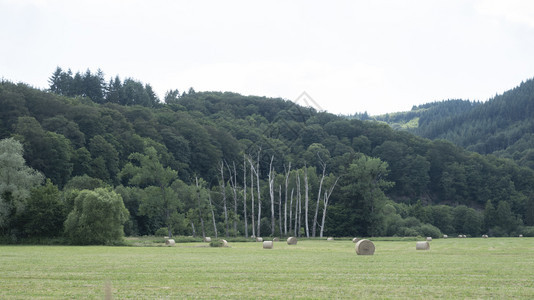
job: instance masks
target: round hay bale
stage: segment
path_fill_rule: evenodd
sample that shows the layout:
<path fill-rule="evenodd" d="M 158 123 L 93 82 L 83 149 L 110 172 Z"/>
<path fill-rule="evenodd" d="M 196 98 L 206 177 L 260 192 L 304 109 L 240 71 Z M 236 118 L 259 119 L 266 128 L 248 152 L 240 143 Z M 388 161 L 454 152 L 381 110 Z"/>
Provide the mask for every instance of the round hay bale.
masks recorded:
<path fill-rule="evenodd" d="M 488 238 L 488 235 L 484 234 L 483 236 L 482 234 L 482 238 Z"/>
<path fill-rule="evenodd" d="M 261 237 L 256 237 L 256 242 L 263 242 L 263 238 Z"/>
<path fill-rule="evenodd" d="M 428 242 L 432 241 L 432 237 L 426 237 L 426 241 Z"/>
<path fill-rule="evenodd" d="M 356 238 L 356 237 L 351 240 L 353 241 L 351 242 L 356 243 L 362 239 L 358 238 Z"/>
<path fill-rule="evenodd" d="M 373 255 L 375 251 L 375 248 L 374 243 L 369 240 L 365 239 L 361 239 L 363 240 L 358 241 L 355 246 L 356 253 L 359 255 Z"/>
<path fill-rule="evenodd" d="M 273 242 L 279 242 L 279 238 L 278 237 L 274 237 L 276 238 L 273 238 Z"/>
<path fill-rule="evenodd" d="M 443 235 L 443 238 L 446 239 L 448 238 L 448 235 L 444 234 L 446 235 Z"/>
<path fill-rule="evenodd" d="M 289 237 L 287 240 L 287 244 L 290 245 L 296 245 L 297 243 L 297 238 L 295 237 Z"/>
<path fill-rule="evenodd" d="M 521 234 L 518 236 L 521 238 L 524 236 Z"/>
<path fill-rule="evenodd" d="M 458 235 L 458 238 L 463 238 L 463 235 Z"/>
<path fill-rule="evenodd" d="M 427 241 L 423 241 L 421 242 L 417 242 L 416 245 L 416 250 L 430 250 L 430 243 L 427 242 Z"/>
<path fill-rule="evenodd" d="M 467 238 L 467 236 L 465 235 L 461 236 L 464 238 Z"/>
<path fill-rule="evenodd" d="M 165 245 L 170 246 L 174 246 L 175 244 L 175 240 L 173 239 L 168 239 L 165 241 Z"/>
<path fill-rule="evenodd" d="M 329 237 L 328 236 L 327 241 L 334 241 L 334 238 L 333 237 Z"/>
<path fill-rule="evenodd" d="M 264 241 L 263 244 L 263 249 L 273 249 L 273 241 Z"/>
<path fill-rule="evenodd" d="M 211 237 L 206 237 L 202 240 L 204 240 L 204 242 L 211 242 Z"/>
<path fill-rule="evenodd" d="M 223 244 L 223 247 L 228 247 L 228 242 L 225 240 L 223 239 L 221 240 Z"/>

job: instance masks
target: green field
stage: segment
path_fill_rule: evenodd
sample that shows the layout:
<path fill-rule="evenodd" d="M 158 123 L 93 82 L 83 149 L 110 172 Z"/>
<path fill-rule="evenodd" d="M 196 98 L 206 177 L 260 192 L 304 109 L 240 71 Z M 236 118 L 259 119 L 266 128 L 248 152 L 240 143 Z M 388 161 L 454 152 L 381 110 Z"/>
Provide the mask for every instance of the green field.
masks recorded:
<path fill-rule="evenodd" d="M 466 298 L 534 298 L 534 238 L 469 238 L 464 239 L 442 239 L 431 241 L 431 251 L 415 251 L 415 241 L 375 241 L 376 251 L 374 256 L 357 256 L 351 240 L 338 240 L 331 242 L 315 240 L 300 240 L 296 246 L 290 246 L 283 242 L 275 242 L 273 249 L 263 249 L 261 243 L 230 243 L 228 248 L 212 248 L 203 243 L 185 243 L 170 247 L 34 246 L 0 246 L 0 299 L 37 299 L 90 298 L 103 299 L 106 291 L 110 291 L 114 299 L 134 298 L 138 299 L 213 298 L 249 299 L 266 298 Z"/>

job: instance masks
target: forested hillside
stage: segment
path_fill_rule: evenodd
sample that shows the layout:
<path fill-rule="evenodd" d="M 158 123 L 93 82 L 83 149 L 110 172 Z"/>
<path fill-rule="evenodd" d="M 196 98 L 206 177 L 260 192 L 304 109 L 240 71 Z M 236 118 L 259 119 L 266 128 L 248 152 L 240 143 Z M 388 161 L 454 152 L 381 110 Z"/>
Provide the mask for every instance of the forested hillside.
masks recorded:
<path fill-rule="evenodd" d="M 3 81 L 0 86 L 0 138 L 5 146 L 0 147 L 0 164 L 3 169 L 0 179 L 0 233 L 13 239 L 35 236 L 76 235 L 72 225 L 84 199 L 103 197 L 108 193 L 120 195 L 129 214 L 124 229 L 127 235 L 147 235 L 162 231 L 175 235 L 284 236 L 423 235 L 458 234 L 481 235 L 534 234 L 534 195 L 534 172 L 511 161 L 470 152 L 443 140 L 431 141 L 404 131 L 396 131 L 385 124 L 346 118 L 300 106 L 286 100 L 217 92 L 169 91 L 162 102 L 157 99 L 150 86 L 131 79 L 115 78 L 106 83 L 102 74 L 64 72 L 59 68 L 50 79 L 50 91 L 41 91 L 25 85 Z M 9 187 L 8 163 L 2 162 L 2 153 L 16 153 L 16 143 L 22 144 L 25 164 L 50 180 L 44 185 Z M 35 218 L 45 216 L 43 198 L 53 202 L 57 209 L 56 221 L 46 233 L 35 226 Z M 481 105 L 470 105 L 472 112 Z"/>
<path fill-rule="evenodd" d="M 534 168 L 534 80 L 530 79 L 515 88 L 495 97 L 484 103 L 461 100 L 451 100 L 431 103 L 414 107 L 411 111 L 367 118 L 386 122 L 396 129 L 404 129 L 423 137 L 431 139 L 445 139 L 468 150 L 484 154 L 493 154 L 499 157 L 514 159 L 520 165 Z"/>

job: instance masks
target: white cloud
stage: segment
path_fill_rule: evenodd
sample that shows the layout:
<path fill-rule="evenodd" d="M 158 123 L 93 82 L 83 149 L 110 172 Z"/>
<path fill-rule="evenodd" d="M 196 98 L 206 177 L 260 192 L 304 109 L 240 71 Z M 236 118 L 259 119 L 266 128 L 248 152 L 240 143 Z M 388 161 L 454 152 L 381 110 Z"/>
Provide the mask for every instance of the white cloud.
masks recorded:
<path fill-rule="evenodd" d="M 504 1 L 498 0 L 481 0 L 476 2 L 475 7 L 479 13 L 486 15 L 502 18 L 509 22 L 527 25 L 528 26 L 534 29 L 534 1 L 526 0 L 508 0 Z"/>

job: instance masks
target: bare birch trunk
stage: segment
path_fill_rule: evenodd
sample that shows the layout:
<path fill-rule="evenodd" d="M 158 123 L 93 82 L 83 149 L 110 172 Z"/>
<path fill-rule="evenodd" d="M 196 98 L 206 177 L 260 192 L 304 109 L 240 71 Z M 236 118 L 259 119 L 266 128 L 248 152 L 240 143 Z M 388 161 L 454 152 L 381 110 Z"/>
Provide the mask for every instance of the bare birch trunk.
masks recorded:
<path fill-rule="evenodd" d="M 300 221 L 302 209 L 301 205 L 300 196 L 301 198 L 300 185 L 300 174 L 301 173 L 297 172 L 297 202 L 295 206 L 295 236 L 300 236 L 300 229 L 301 223 Z"/>
<path fill-rule="evenodd" d="M 293 221 L 292 215 L 293 209 L 292 211 L 293 199 L 293 194 L 294 190 L 292 187 L 290 200 L 289 213 L 290 211 L 289 220 L 289 231 L 291 234 L 293 227 L 292 223 L 293 225 L 292 219 Z"/>
<path fill-rule="evenodd" d="M 196 237 L 196 232 L 195 227 L 193 221 L 191 221 L 192 231 L 193 238 L 194 237 Z"/>
<path fill-rule="evenodd" d="M 337 177 L 333 185 L 326 191 L 323 199 L 324 203 L 323 211 L 321 228 L 320 233 L 320 237 L 323 237 L 323 233 L 325 224 L 325 219 L 327 210 L 328 202 L 329 204 L 329 199 L 339 179 L 339 177 Z"/>
<path fill-rule="evenodd" d="M 279 234 L 281 238 L 283 233 L 282 226 L 282 217 L 281 213 L 282 201 L 282 188 L 280 184 L 279 186 L 279 211 L 278 209 L 279 216 L 278 221 L 279 219 Z"/>
<path fill-rule="evenodd" d="M 255 231 L 255 212 L 254 193 L 254 179 L 253 174 L 254 168 L 251 160 L 249 160 L 250 165 L 251 193 L 251 213 L 252 225 L 251 223 L 252 229 L 252 236 L 254 237 L 256 236 Z"/>
<path fill-rule="evenodd" d="M 248 229 L 247 210 L 247 206 L 246 204 L 247 198 L 246 189 L 247 187 L 246 174 L 247 176 L 246 171 L 247 167 L 246 166 L 246 161 L 245 156 L 244 154 L 243 167 L 243 205 L 244 217 L 245 237 L 248 238 Z"/>
<path fill-rule="evenodd" d="M 255 170 L 256 177 L 257 193 L 258 210 L 257 225 L 257 236 L 261 236 L 260 230 L 261 224 L 261 200 L 260 181 L 260 172 L 259 168 L 260 154 L 261 149 L 258 153 L 257 160 L 257 164 Z"/>
<path fill-rule="evenodd" d="M 309 194 L 308 175 L 308 171 L 306 165 L 304 171 L 305 192 L 305 221 L 306 237 L 309 238 L 309 225 L 308 219 L 309 199 Z"/>
<path fill-rule="evenodd" d="M 318 222 L 317 222 L 319 207 L 321 196 L 323 183 L 324 181 L 326 169 L 326 164 L 322 162 L 321 164 L 323 168 L 322 173 L 322 177 L 321 177 L 318 191 L 317 200 L 315 211 L 312 228 L 312 236 L 315 237 L 316 235 L 316 226 Z"/>
<path fill-rule="evenodd" d="M 274 176 L 273 172 L 272 165 L 274 158 L 272 155 L 269 167 L 269 173 L 268 177 L 269 183 L 269 191 L 271 203 L 271 235 L 274 236 L 275 230 L 275 221 L 274 200 Z"/>
<path fill-rule="evenodd" d="M 286 237 L 288 233 L 287 218 L 287 211 L 288 189 L 289 179 L 291 167 L 291 163 L 289 163 L 288 170 L 286 171 L 285 182 L 285 193 L 284 212 L 284 233 Z M 289 223 L 290 221 L 290 228 L 291 226 L 291 205 L 290 208 L 290 218 Z M 288 230 L 291 231 L 291 229 Z"/>

